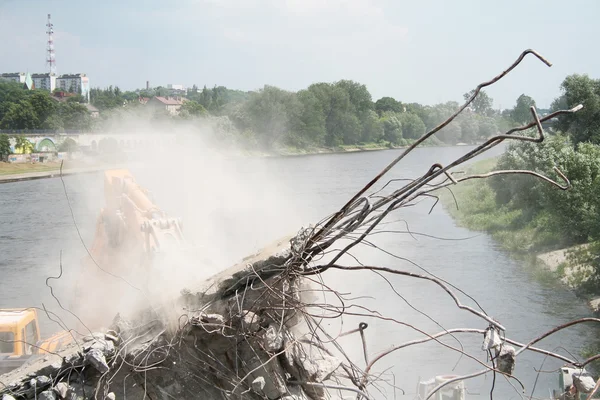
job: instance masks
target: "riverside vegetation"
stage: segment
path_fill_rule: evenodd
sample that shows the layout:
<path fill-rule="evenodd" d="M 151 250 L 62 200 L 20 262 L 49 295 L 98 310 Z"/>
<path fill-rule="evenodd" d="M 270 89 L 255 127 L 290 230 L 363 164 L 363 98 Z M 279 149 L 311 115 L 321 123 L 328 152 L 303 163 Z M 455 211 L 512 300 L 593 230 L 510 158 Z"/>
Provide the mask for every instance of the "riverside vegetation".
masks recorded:
<path fill-rule="evenodd" d="M 210 125 L 210 130 L 219 142 L 241 148 L 282 154 L 315 152 L 321 149 L 362 149 L 406 146 L 446 119 L 458 109 L 459 103 L 452 101 L 432 106 L 399 101 L 391 97 L 384 97 L 374 102 L 366 86 L 350 80 L 342 80 L 332 83 L 316 83 L 303 90 L 292 92 L 268 85 L 257 91 L 244 92 L 220 86 L 211 89 L 194 87 L 185 93 L 186 100 L 177 116 L 171 116 L 166 111 L 147 108 L 140 99 L 167 95 L 171 92 L 165 88 L 124 92 L 117 87 L 91 89 L 89 102 L 100 110 L 100 118 L 91 118 L 83 103 L 85 99 L 76 93 L 64 102 L 55 101 L 50 93 L 40 90 L 26 91 L 18 83 L 0 81 L 0 129 L 12 131 L 41 129 L 60 132 L 66 130 L 99 130 L 113 129 L 128 119 L 170 124 L 183 123 L 200 126 Z M 512 122 L 509 110 L 503 113 L 493 108 L 493 99 L 482 91 L 471 108 L 428 141 L 428 145 L 436 145 L 478 142 L 509 127 Z M 0 146 L 0 152 L 6 152 L 6 148 Z"/>
<path fill-rule="evenodd" d="M 527 169 L 542 173 L 554 179 L 559 179 L 553 168 L 558 166 L 570 180 L 573 188 L 565 192 L 529 176 L 495 176 L 488 180 L 472 181 L 458 186 L 455 191 L 459 208 L 452 206 L 453 200 L 446 195 L 445 203 L 451 214 L 463 225 L 471 229 L 487 231 L 506 248 L 518 254 L 529 254 L 567 248 L 574 249 L 567 252 L 566 263 L 559 267 L 559 274 L 564 273 L 566 267 L 587 266 L 587 272 L 577 276 L 575 284 L 579 293 L 586 295 L 600 295 L 600 81 L 592 79 L 587 76 L 573 75 L 566 78 L 561 85 L 562 95 L 552 103 L 552 109 L 583 104 L 584 108 L 576 114 L 559 117 L 543 143 L 512 142 L 500 158 L 484 160 L 470 167 L 479 172 L 504 169 L 521 170 Z"/>

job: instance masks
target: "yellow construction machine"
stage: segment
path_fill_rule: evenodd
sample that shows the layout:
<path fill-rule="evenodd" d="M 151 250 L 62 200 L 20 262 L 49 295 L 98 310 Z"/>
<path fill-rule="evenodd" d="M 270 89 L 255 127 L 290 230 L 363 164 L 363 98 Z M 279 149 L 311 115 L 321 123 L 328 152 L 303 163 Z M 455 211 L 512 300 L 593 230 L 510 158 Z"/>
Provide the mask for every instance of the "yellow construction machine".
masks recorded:
<path fill-rule="evenodd" d="M 119 281 L 114 278 L 129 282 L 131 276 L 137 277 L 134 284 L 146 292 L 149 278 L 159 276 L 159 282 L 165 275 L 152 270 L 163 253 L 173 253 L 174 248 L 180 254 L 185 248 L 181 220 L 169 217 L 155 205 L 148 190 L 137 184 L 128 170 L 109 170 L 104 173 L 104 190 L 106 206 L 101 210 L 96 227 L 94 240 L 88 255 L 83 261 L 83 267 L 75 289 L 71 309 L 91 325 L 84 328 L 99 329 L 106 321 L 106 317 L 112 318 L 114 314 L 108 303 L 117 307 L 123 305 L 119 289 L 113 289 Z M 73 340 L 69 332 L 60 332 L 45 340 L 41 340 L 37 313 L 35 309 L 0 309 L 0 375 L 22 365 L 33 357 L 50 352 L 55 352 Z M 169 274 L 168 268 L 162 273 Z M 100 295 L 107 301 L 102 301 Z"/>
<path fill-rule="evenodd" d="M 56 334 L 45 340 L 41 340 L 38 317 L 35 309 L 4 309 L 0 311 L 0 375 L 19 367 L 29 360 L 37 356 L 55 352 L 73 341 L 71 333 L 64 331 Z"/>

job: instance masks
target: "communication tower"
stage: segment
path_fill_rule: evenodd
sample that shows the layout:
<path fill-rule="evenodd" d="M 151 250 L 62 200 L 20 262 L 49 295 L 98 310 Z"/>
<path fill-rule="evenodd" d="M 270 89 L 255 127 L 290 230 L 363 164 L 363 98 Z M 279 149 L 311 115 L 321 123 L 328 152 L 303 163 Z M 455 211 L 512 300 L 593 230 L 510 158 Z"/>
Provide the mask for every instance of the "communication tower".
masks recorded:
<path fill-rule="evenodd" d="M 47 47 L 47 56 L 46 61 L 48 65 L 50 70 L 49 69 L 50 74 L 56 74 L 56 66 L 54 46 L 53 35 L 54 31 L 53 29 L 53 25 L 51 22 L 51 14 L 48 14 L 47 25 L 46 23 L 47 28 L 46 32 L 48 36 Z"/>

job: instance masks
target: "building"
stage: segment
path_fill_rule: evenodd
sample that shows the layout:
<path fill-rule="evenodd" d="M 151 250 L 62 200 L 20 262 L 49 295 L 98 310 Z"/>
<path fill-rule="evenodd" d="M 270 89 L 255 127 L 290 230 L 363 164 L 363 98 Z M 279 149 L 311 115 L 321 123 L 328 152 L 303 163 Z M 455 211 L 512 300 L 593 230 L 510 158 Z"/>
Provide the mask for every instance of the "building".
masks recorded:
<path fill-rule="evenodd" d="M 167 88 L 172 90 L 183 91 L 185 90 L 185 87 L 183 85 L 177 84 L 167 84 Z"/>
<path fill-rule="evenodd" d="M 55 74 L 47 73 L 36 73 L 31 75 L 32 81 L 33 79 L 33 84 L 36 89 L 41 89 L 46 90 L 52 92 L 56 87 L 56 82 L 57 78 Z"/>
<path fill-rule="evenodd" d="M 86 74 L 66 74 L 59 76 L 56 80 L 56 87 L 64 91 L 72 93 L 76 93 L 80 94 L 89 102 L 90 87 L 89 80 Z"/>
<path fill-rule="evenodd" d="M 178 115 L 182 105 L 184 101 L 181 97 L 173 97 L 169 96 L 163 97 L 159 96 L 155 96 L 148 100 L 146 104 L 147 106 L 156 108 L 157 109 L 161 109 L 166 111 L 172 115 Z"/>
<path fill-rule="evenodd" d="M 0 79 L 17 82 L 18 83 L 25 83 L 26 74 L 21 72 L 16 72 L 18 73 L 4 73 L 0 74 Z"/>

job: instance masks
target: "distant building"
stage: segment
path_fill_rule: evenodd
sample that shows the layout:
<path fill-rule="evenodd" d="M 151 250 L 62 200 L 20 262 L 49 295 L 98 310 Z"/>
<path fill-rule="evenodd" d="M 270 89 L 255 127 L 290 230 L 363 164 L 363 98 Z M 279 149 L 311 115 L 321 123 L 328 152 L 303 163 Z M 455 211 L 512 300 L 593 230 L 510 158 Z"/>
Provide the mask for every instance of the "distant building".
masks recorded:
<path fill-rule="evenodd" d="M 169 89 L 180 91 L 184 91 L 185 89 L 183 85 L 177 84 L 168 84 L 167 87 Z"/>
<path fill-rule="evenodd" d="M 26 74 L 21 72 L 16 72 L 18 73 L 4 73 L 0 74 L 0 79 L 17 82 L 18 83 L 25 83 Z"/>
<path fill-rule="evenodd" d="M 51 92 L 56 88 L 56 81 L 57 79 L 55 74 L 45 73 L 35 73 L 31 75 L 33 84 L 36 89 L 40 89 L 47 90 Z"/>
<path fill-rule="evenodd" d="M 178 115 L 182 105 L 183 105 L 184 101 L 181 97 L 177 97 L 167 96 L 163 97 L 159 96 L 155 96 L 148 100 L 146 104 L 147 106 L 165 110 L 172 115 Z"/>
<path fill-rule="evenodd" d="M 89 102 L 90 87 L 89 80 L 86 74 L 66 74 L 59 76 L 56 80 L 56 87 L 64 91 L 72 93 L 76 93 L 80 94 Z"/>

